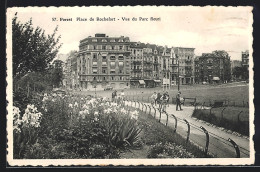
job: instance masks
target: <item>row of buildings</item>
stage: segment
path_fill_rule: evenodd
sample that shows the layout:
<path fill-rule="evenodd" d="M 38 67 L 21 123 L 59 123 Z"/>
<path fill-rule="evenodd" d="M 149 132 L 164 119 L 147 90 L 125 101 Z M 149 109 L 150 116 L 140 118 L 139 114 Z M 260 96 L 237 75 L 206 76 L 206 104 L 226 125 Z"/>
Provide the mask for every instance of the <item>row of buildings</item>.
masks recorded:
<path fill-rule="evenodd" d="M 64 78 L 63 85 L 68 88 L 93 89 L 104 89 L 108 84 L 114 88 L 147 87 L 154 87 L 164 85 L 168 86 L 180 84 L 192 84 L 204 82 L 225 82 L 230 80 L 229 74 L 231 76 L 230 56 L 224 51 L 216 51 L 209 54 L 203 54 L 199 57 L 195 57 L 194 48 L 176 47 L 158 46 L 154 44 L 146 44 L 138 42 L 131 42 L 129 37 L 119 36 L 121 37 L 109 37 L 104 34 L 95 34 L 95 36 L 86 38 L 80 41 L 79 51 L 71 52 L 64 65 Z"/>

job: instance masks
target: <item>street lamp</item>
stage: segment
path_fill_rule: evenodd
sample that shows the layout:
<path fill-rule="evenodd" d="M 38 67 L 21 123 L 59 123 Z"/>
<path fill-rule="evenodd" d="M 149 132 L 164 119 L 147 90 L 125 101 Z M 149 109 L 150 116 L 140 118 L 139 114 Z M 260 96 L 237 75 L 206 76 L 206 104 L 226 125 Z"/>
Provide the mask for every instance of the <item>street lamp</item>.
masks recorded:
<path fill-rule="evenodd" d="M 180 81 L 179 68 L 179 58 L 177 58 L 178 64 L 178 92 L 180 89 Z M 177 57 L 178 57 L 178 56 L 177 55 Z"/>

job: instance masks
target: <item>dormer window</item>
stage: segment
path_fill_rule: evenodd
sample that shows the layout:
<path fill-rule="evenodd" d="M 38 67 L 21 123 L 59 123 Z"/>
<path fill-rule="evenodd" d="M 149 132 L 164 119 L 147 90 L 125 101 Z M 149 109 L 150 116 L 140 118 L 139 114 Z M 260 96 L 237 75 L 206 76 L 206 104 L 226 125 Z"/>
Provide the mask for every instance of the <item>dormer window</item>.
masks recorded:
<path fill-rule="evenodd" d="M 97 42 L 97 39 L 92 39 L 92 42 Z"/>
<path fill-rule="evenodd" d="M 102 42 L 107 42 L 107 40 L 106 39 L 102 39 Z"/>
<path fill-rule="evenodd" d="M 115 42 L 115 39 L 111 39 L 110 42 Z"/>
<path fill-rule="evenodd" d="M 119 39 L 118 43 L 119 42 L 124 42 L 123 39 Z"/>

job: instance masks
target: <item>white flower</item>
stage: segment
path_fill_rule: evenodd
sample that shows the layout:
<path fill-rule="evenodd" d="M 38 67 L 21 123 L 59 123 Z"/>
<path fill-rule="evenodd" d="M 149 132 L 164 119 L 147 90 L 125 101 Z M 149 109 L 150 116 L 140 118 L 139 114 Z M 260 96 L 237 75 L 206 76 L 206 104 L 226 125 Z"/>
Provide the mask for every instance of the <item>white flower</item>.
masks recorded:
<path fill-rule="evenodd" d="M 120 111 L 121 113 L 126 114 L 127 114 L 127 112 L 123 107 Z"/>
<path fill-rule="evenodd" d="M 78 103 L 76 101 L 74 104 L 74 107 L 78 107 Z"/>
<path fill-rule="evenodd" d="M 44 102 L 48 100 L 48 97 L 44 97 L 42 101 Z"/>
<path fill-rule="evenodd" d="M 68 107 L 70 108 L 73 108 L 73 105 L 71 104 L 70 103 Z"/>
<path fill-rule="evenodd" d="M 138 111 L 136 110 L 133 112 L 131 112 L 131 119 L 133 119 L 137 120 L 139 115 Z"/>
<path fill-rule="evenodd" d="M 103 113 L 108 114 L 112 112 L 112 109 L 110 108 L 108 108 L 103 111 L 105 112 Z"/>
<path fill-rule="evenodd" d="M 19 108 L 14 106 L 13 109 L 13 130 L 18 133 L 19 132 L 21 132 L 20 127 L 20 126 L 22 122 L 22 120 L 20 118 L 20 112 Z"/>
<path fill-rule="evenodd" d="M 26 109 L 24 114 L 22 118 L 22 122 L 24 125 L 22 126 L 29 127 L 36 127 L 36 128 L 40 126 L 40 124 L 42 113 L 40 112 L 38 112 L 37 108 L 33 105 L 27 105 L 27 109 Z"/>

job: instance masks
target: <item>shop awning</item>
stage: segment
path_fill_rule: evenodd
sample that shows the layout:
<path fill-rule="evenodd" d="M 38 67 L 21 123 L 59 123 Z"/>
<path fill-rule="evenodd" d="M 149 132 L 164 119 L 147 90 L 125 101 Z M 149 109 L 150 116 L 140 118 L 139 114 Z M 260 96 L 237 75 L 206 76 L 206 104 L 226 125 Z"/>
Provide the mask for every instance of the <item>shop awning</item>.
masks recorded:
<path fill-rule="evenodd" d="M 141 84 L 145 84 L 144 80 L 139 80 L 140 85 Z"/>
<path fill-rule="evenodd" d="M 221 79 L 218 77 L 213 77 L 213 80 L 217 81 Z"/>
<path fill-rule="evenodd" d="M 154 82 L 161 82 L 161 80 L 154 80 Z"/>

